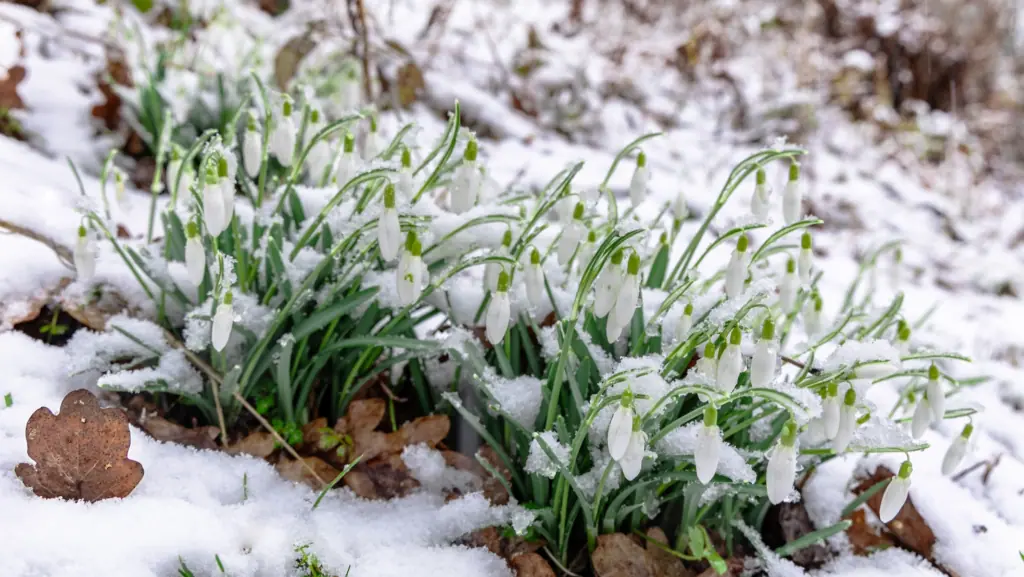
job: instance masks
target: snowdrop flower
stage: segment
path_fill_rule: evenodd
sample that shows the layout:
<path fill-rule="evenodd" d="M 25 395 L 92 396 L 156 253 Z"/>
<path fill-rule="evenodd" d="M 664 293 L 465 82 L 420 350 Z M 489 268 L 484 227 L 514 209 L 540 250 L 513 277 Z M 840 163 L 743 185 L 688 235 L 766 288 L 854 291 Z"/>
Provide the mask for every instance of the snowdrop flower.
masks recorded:
<path fill-rule="evenodd" d="M 340 94 L 343 108 L 347 110 L 355 109 L 359 107 L 362 101 L 361 92 L 361 83 L 359 77 L 359 71 L 353 66 L 348 66 L 342 78 Z"/>
<path fill-rule="evenodd" d="M 414 303 L 420 296 L 427 280 L 427 272 L 426 267 L 422 260 L 422 246 L 415 232 L 410 231 L 407 236 L 405 248 L 400 258 L 397 273 L 397 284 L 400 303 L 404 306 Z"/>
<path fill-rule="evenodd" d="M 856 410 L 856 393 L 852 387 L 846 391 L 843 404 L 840 410 L 839 426 L 836 434 L 832 441 L 832 448 L 837 453 L 841 453 L 845 451 L 850 443 L 857 425 Z"/>
<path fill-rule="evenodd" d="M 792 258 L 788 258 L 786 265 L 785 272 L 780 283 L 779 296 L 779 303 L 782 310 L 787 313 L 792 310 L 795 305 L 799 284 L 796 273 L 796 263 Z"/>
<path fill-rule="evenodd" d="M 769 501 L 773 504 L 778 504 L 784 501 L 793 491 L 796 473 L 797 456 L 796 445 L 797 430 L 794 422 L 790 421 L 785 426 L 781 437 L 773 449 L 767 465 L 766 474 L 766 485 Z"/>
<path fill-rule="evenodd" d="M 168 164 L 167 173 L 167 178 L 168 188 L 173 194 L 177 194 L 176 187 L 178 183 L 178 176 L 181 175 L 180 188 L 185 192 L 180 198 L 188 199 L 188 193 L 192 180 L 191 168 L 183 166 L 182 149 L 177 145 L 173 145 L 171 149 L 171 158 Z"/>
<path fill-rule="evenodd" d="M 539 250 L 533 246 L 529 254 L 529 263 L 525 265 L 524 270 L 525 283 L 527 292 L 528 299 L 532 306 L 539 307 L 543 301 L 545 293 L 544 276 L 540 261 L 541 257 Z"/>
<path fill-rule="evenodd" d="M 262 137 L 258 128 L 256 115 L 251 111 L 249 111 L 247 126 L 243 138 L 242 154 L 243 158 L 243 166 L 246 173 L 250 178 L 256 178 L 262 164 Z"/>
<path fill-rule="evenodd" d="M 672 204 L 672 209 L 675 219 L 680 222 L 686 220 L 689 215 L 688 207 L 684 191 L 680 190 Z"/>
<path fill-rule="evenodd" d="M 355 137 L 351 132 L 347 132 L 344 137 L 343 142 L 343 151 L 336 164 L 334 177 L 337 184 L 343 186 L 351 180 L 356 174 L 356 160 L 354 151 L 355 143 Z"/>
<path fill-rule="evenodd" d="M 944 456 L 941 469 L 942 475 L 951 475 L 963 459 L 967 452 L 969 439 L 973 431 L 973 425 L 968 423 L 963 429 L 961 434 L 953 440 Z"/>
<path fill-rule="evenodd" d="M 323 178 L 323 176 L 328 170 L 332 159 L 332 155 L 329 144 L 325 139 L 321 138 L 314 143 L 308 152 L 307 159 L 311 175 L 318 181 Z M 313 137 L 322 129 L 324 124 L 320 118 L 320 113 L 319 109 L 313 108 L 310 113 L 310 124 L 306 130 L 306 136 L 311 143 Z"/>
<path fill-rule="evenodd" d="M 751 211 L 755 219 L 762 222 L 767 218 L 769 210 L 771 206 L 771 192 L 766 181 L 766 174 L 763 167 L 759 167 L 756 174 L 756 184 L 751 199 Z"/>
<path fill-rule="evenodd" d="M 798 183 L 800 169 L 798 164 L 794 160 L 789 167 L 789 179 L 784 190 L 783 197 L 783 213 L 785 224 L 790 225 L 800 220 L 802 209 L 802 197 Z"/>
<path fill-rule="evenodd" d="M 646 165 L 646 156 L 644 152 L 640 151 L 636 160 L 636 167 L 631 180 L 629 192 L 631 201 L 634 206 L 641 204 L 646 199 L 649 176 L 649 171 Z"/>
<path fill-rule="evenodd" d="M 393 261 L 398 255 L 401 243 L 399 216 L 396 208 L 395 187 L 389 182 L 385 188 L 383 198 L 384 207 L 378 221 L 378 242 L 381 258 L 387 262 Z"/>
<path fill-rule="evenodd" d="M 632 319 L 637 306 L 640 288 L 639 272 L 640 264 L 640 256 L 635 252 L 630 255 L 627 265 L 627 269 L 615 298 L 614 306 L 608 316 L 606 327 L 606 335 L 609 342 L 617 341 L 623 330 L 628 326 Z"/>
<path fill-rule="evenodd" d="M 641 430 L 641 423 L 639 417 L 634 417 L 632 424 L 632 431 L 630 435 L 628 444 L 625 452 L 618 462 L 626 479 L 630 481 L 634 480 L 639 474 L 641 470 L 643 459 L 646 453 L 647 437 L 646 433 Z"/>
<path fill-rule="evenodd" d="M 602 271 L 595 284 L 595 298 L 593 308 L 594 315 L 599 318 L 605 317 L 611 310 L 615 303 L 618 291 L 623 281 L 623 271 L 622 262 L 624 254 L 621 248 L 611 255 L 610 261 Z"/>
<path fill-rule="evenodd" d="M 401 168 L 398 174 L 398 185 L 397 189 L 401 197 L 407 201 L 411 201 L 415 195 L 413 171 L 411 164 L 411 153 L 408 147 L 403 147 L 401 158 Z"/>
<path fill-rule="evenodd" d="M 596 252 L 597 242 L 597 236 L 595 230 L 588 230 L 586 239 L 579 249 L 578 256 L 578 266 L 581 271 L 589 264 Z"/>
<path fill-rule="evenodd" d="M 771 384 L 775 376 L 777 357 L 777 346 L 774 340 L 774 324 L 770 318 L 766 318 L 764 322 L 760 338 L 757 343 L 750 367 L 750 380 L 753 387 L 766 387 Z"/>
<path fill-rule="evenodd" d="M 838 396 L 838 384 L 834 382 L 830 382 L 825 389 L 825 397 L 823 403 L 822 423 L 824 436 L 828 440 L 834 439 L 838 434 L 841 422 L 841 402 Z"/>
<path fill-rule="evenodd" d="M 563 266 L 567 265 L 576 251 L 585 228 L 583 221 L 584 209 L 584 204 L 578 201 L 572 213 L 572 219 L 564 227 L 558 242 L 557 253 L 558 263 Z"/>
<path fill-rule="evenodd" d="M 900 511 L 905 503 L 908 496 L 910 485 L 910 478 L 912 471 L 912 465 L 910 461 L 906 459 L 901 466 L 898 475 L 891 480 L 884 492 L 879 509 L 879 518 L 883 523 L 887 523 L 894 519 Z"/>
<path fill-rule="evenodd" d="M 739 296 L 742 294 L 747 274 L 746 256 L 745 253 L 748 247 L 749 241 L 748 237 L 744 234 L 738 240 L 730 261 L 727 267 L 725 279 L 727 297 L 731 299 Z"/>
<path fill-rule="evenodd" d="M 509 283 L 509 274 L 503 270 L 499 274 L 497 284 L 497 291 L 492 293 L 486 316 L 486 335 L 491 345 L 498 345 L 503 339 L 508 328 L 510 317 L 510 301 L 508 293 Z"/>
<path fill-rule="evenodd" d="M 499 273 L 504 270 L 504 265 L 496 262 L 487 262 L 485 265 L 485 289 L 493 292 L 497 290 L 499 278 Z M 506 230 L 502 238 L 501 246 L 495 252 L 496 256 L 508 257 L 512 241 L 512 230 Z"/>
<path fill-rule="evenodd" d="M 890 270 L 890 282 L 894 291 L 898 290 L 900 284 L 901 276 L 902 260 L 903 256 L 901 247 L 897 247 L 894 252 L 893 257 L 893 261 Z"/>
<path fill-rule="evenodd" d="M 368 162 L 376 158 L 383 150 L 383 145 L 379 134 L 376 115 L 371 114 L 369 118 L 370 126 L 363 148 L 363 159 Z"/>
<path fill-rule="evenodd" d="M 742 354 L 740 348 L 740 344 L 742 339 L 742 335 L 738 327 L 734 327 L 729 336 L 729 341 L 718 361 L 717 367 L 716 382 L 717 387 L 722 390 L 727 394 L 732 392 L 736 387 L 738 379 L 744 368 Z"/>
<path fill-rule="evenodd" d="M 812 263 L 812 239 L 810 233 L 805 231 L 801 238 L 801 248 L 799 253 L 798 268 L 800 281 L 805 285 L 809 285 L 811 281 Z"/>
<path fill-rule="evenodd" d="M 932 416 L 930 407 L 926 396 L 924 396 L 918 401 L 914 411 L 911 422 L 911 433 L 914 439 L 918 439 L 922 437 L 930 425 Z"/>
<path fill-rule="evenodd" d="M 73 253 L 73 257 L 77 279 L 84 282 L 89 280 L 95 275 L 95 248 L 92 243 L 85 225 L 80 225 L 78 229 L 78 238 Z"/>
<path fill-rule="evenodd" d="M 904 320 L 900 319 L 897 325 L 897 331 L 896 340 L 894 344 L 900 357 L 908 356 L 910 352 L 909 341 L 911 334 L 911 330 L 908 324 Z"/>
<path fill-rule="evenodd" d="M 803 314 L 805 329 L 808 335 L 812 337 L 817 335 L 821 332 L 823 323 L 822 314 L 823 302 L 819 293 L 815 289 L 804 308 Z"/>
<path fill-rule="evenodd" d="M 193 285 L 198 286 L 202 281 L 204 277 L 206 269 L 205 264 L 205 251 L 199 231 L 199 225 L 194 221 L 190 221 L 187 225 L 187 239 L 185 249 L 185 262 L 189 280 Z"/>
<path fill-rule="evenodd" d="M 219 162 L 217 167 L 209 166 L 206 173 L 205 184 L 203 188 L 203 214 L 205 227 L 210 235 L 216 237 L 226 228 L 224 197 L 221 187 L 220 167 Z"/>
<path fill-rule="evenodd" d="M 290 97 L 285 94 L 281 109 L 281 114 L 276 120 L 274 128 L 270 138 L 270 150 L 284 167 L 290 167 L 292 163 L 296 141 L 296 128 L 292 116 L 293 105 Z"/>
<path fill-rule="evenodd" d="M 220 156 L 218 160 L 218 184 L 222 197 L 222 205 L 224 210 L 223 225 L 225 229 L 229 226 L 232 220 L 235 197 L 235 185 L 233 177 L 230 170 L 228 161 L 224 156 Z"/>
<path fill-rule="evenodd" d="M 477 164 L 478 146 L 475 138 L 471 138 L 465 149 L 462 162 L 455 169 L 450 195 L 450 207 L 453 212 L 460 214 L 467 211 L 475 205 L 479 196 L 479 191 L 481 184 L 480 174 Z"/>
<path fill-rule="evenodd" d="M 115 183 L 115 200 L 120 207 L 125 208 L 127 203 L 125 177 L 123 172 L 119 169 L 115 167 L 113 171 Z"/>
<path fill-rule="evenodd" d="M 717 424 L 717 410 L 711 406 L 705 407 L 703 425 L 697 431 L 697 446 L 694 454 L 697 478 L 703 484 L 707 485 L 713 478 L 717 469 L 722 441 L 720 430 Z"/>
<path fill-rule="evenodd" d="M 621 460 L 626 453 L 632 433 L 635 413 L 633 407 L 633 393 L 628 387 L 622 394 L 619 404 L 611 419 L 607 434 L 607 444 L 610 456 L 616 461 Z"/>
<path fill-rule="evenodd" d="M 945 395 L 941 384 L 939 371 L 936 365 L 932 364 L 929 369 L 928 374 L 929 379 L 926 388 L 926 396 L 931 410 L 933 422 L 938 423 L 944 418 L 945 410 Z"/>
<path fill-rule="evenodd" d="M 223 351 L 230 337 L 234 320 L 232 307 L 233 295 L 231 291 L 227 291 L 223 298 L 222 302 L 218 305 L 213 319 L 211 340 L 213 348 L 219 352 Z"/>
<path fill-rule="evenodd" d="M 676 334 L 677 340 L 682 341 L 688 336 L 693 326 L 693 321 L 692 317 L 693 311 L 693 306 L 691 302 L 688 302 L 684 308 L 683 314 L 678 324 Z"/>

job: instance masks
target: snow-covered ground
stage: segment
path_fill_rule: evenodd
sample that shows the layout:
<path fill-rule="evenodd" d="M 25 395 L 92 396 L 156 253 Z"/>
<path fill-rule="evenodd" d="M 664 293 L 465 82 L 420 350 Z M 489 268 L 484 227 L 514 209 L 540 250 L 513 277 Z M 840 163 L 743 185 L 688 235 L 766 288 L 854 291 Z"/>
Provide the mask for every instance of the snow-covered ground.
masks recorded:
<path fill-rule="evenodd" d="M 949 421 L 925 434 L 932 448 L 912 455 L 915 468 L 910 499 L 937 537 L 931 558 L 957 577 L 1011 577 L 1024 571 L 1024 368 L 1024 300 L 1024 182 L 1014 189 L 984 181 L 951 195 L 942 184 L 959 176 L 874 147 L 868 130 L 796 88 L 788 97 L 809 99 L 817 108 L 817 129 L 807 135 L 804 169 L 810 180 L 809 209 L 827 223 L 814 237 L 819 267 L 829 272 L 820 287 L 827 311 L 836 311 L 863 255 L 891 239 L 903 241 L 903 264 L 894 280 L 885 262 L 875 283 L 880 302 L 902 289 L 907 319 L 915 319 L 938 307 L 914 333 L 915 345 L 963 353 L 975 362 L 951 367 L 959 378 L 990 376 L 990 380 L 962 389 L 949 399 L 950 408 L 978 408 L 971 450 L 959 469 L 998 459 L 997 465 L 952 478 L 939 474 L 941 458 L 963 422 Z M 308 543 L 330 570 L 355 576 L 428 575 L 509 575 L 503 561 L 484 550 L 452 546 L 453 540 L 475 529 L 508 522 L 513 509 L 492 507 L 479 495 L 450 501 L 429 490 L 392 502 L 368 502 L 336 490 L 313 512 L 315 492 L 282 479 L 263 461 L 157 442 L 134 428 L 129 457 L 145 464 L 145 479 L 128 499 L 87 504 L 35 499 L 12 472 L 16 464 L 27 460 L 24 430 L 27 417 L 41 405 L 56 410 L 65 392 L 91 384 L 65 373 L 64 351 L 11 331 L 0 334 L 0 396 L 10 393 L 14 404 L 0 410 L 0 574 L 7 576 L 56 575 L 174 575 L 182 558 L 197 575 L 216 574 L 215 554 L 230 575 L 283 575 L 292 568 L 295 546 Z M 672 93 L 679 87 L 652 63 L 664 48 L 655 34 L 641 43 L 627 29 L 602 31 L 608 46 L 635 40 L 624 64 L 612 67 L 604 56 L 587 58 L 586 46 L 604 46 L 586 32 L 572 39 L 543 36 L 549 74 L 571 77 L 574 65 L 584 69 L 590 82 L 607 82 L 614 73 L 628 76 L 650 96 L 643 110 L 615 97 L 588 115 L 595 136 L 573 143 L 512 108 L 496 80 L 526 42 L 527 23 L 545 31 L 562 14 L 533 1 L 488 11 L 473 3 L 457 3 L 445 33 L 432 42 L 414 42 L 430 11 L 414 2 L 395 2 L 371 15 L 419 58 L 434 57 L 425 72 L 428 96 L 405 116 L 424 127 L 420 137 L 426 145 L 441 131 L 435 104 L 458 97 L 479 123 L 503 129 L 481 146 L 495 181 L 540 187 L 571 160 L 587 161 L 574 186 L 597 187 L 617 150 L 634 137 L 659 128 L 666 133 L 644 145 L 653 173 L 651 207 L 672 201 L 683 190 L 693 211 L 705 213 L 734 163 L 768 142 L 720 128 L 714 96 L 699 95 L 677 106 Z M 90 73 L 100 66 L 94 43 L 55 42 L 67 28 L 88 36 L 100 33 L 88 3 L 71 3 L 77 8 L 55 19 L 9 5 L 0 6 L 0 36 L 5 22 L 24 30 L 26 80 L 19 92 L 28 108 L 16 114 L 34 136 L 29 146 L 0 136 L 0 219 L 45 235 L 70 248 L 78 224 L 79 188 L 63 156 L 87 166 L 101 162 L 110 139 L 94 137 L 88 113 L 98 95 Z M 47 247 L 17 235 L 0 234 L 0 323 L 9 323 L 72 274 Z M 833 525 L 853 496 L 856 474 L 870 474 L 879 463 L 896 470 L 902 458 L 847 456 L 829 461 L 809 478 L 802 497 L 817 527 Z M 859 558 L 848 554 L 845 534 L 831 538 L 840 557 L 815 574 L 849 577 L 942 575 L 921 559 L 898 548 Z M 144 228 L 149 196 L 131 191 L 126 205 L 114 207 L 115 220 L 133 231 Z M 139 292 L 111 254 L 96 273 L 130 299 Z M 896 390 L 878 385 L 869 399 L 881 408 L 891 406 Z M 715 225 L 742 218 L 743 202 L 723 211 Z M 629 172 L 621 169 L 609 183 L 615 191 L 627 189 Z M 671 128 L 659 124 L 651 110 L 677 119 Z M 483 21 L 494 38 L 467 33 Z M 87 191 L 100 188 L 95 175 L 82 174 Z M 732 66 L 755 68 L 753 56 L 734 59 Z M 783 173 L 769 178 L 781 190 Z M 777 567 L 775 577 L 795 575 Z"/>

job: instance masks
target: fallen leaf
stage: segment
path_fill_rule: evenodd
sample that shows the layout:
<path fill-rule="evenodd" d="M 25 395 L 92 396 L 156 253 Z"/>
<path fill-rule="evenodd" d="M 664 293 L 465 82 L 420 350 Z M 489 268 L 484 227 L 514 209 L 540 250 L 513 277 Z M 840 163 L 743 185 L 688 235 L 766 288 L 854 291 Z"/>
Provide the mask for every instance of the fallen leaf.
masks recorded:
<path fill-rule="evenodd" d="M 299 483 L 303 483 L 318 490 L 324 488 L 320 480 L 329 483 L 341 472 L 318 457 L 304 457 L 303 460 L 308 468 L 299 461 L 283 456 L 276 466 L 278 473 L 284 478 Z M 316 478 L 309 469 L 313 469 L 320 478 Z"/>
<path fill-rule="evenodd" d="M 298 70 L 303 58 L 317 46 L 316 42 L 311 38 L 308 30 L 303 33 L 291 39 L 280 50 L 274 59 L 274 76 L 277 87 L 282 90 L 286 89 L 291 80 Z"/>
<path fill-rule="evenodd" d="M 655 576 L 660 577 L 694 577 L 694 573 L 685 567 L 682 560 L 666 550 L 651 542 L 646 542 L 646 552 Z M 668 540 L 666 535 L 660 527 L 653 527 L 647 530 L 647 537 L 653 541 L 668 546 Z"/>
<path fill-rule="evenodd" d="M 276 440 L 273 435 L 265 431 L 255 431 L 237 442 L 225 448 L 225 452 L 233 455 L 242 454 L 246 454 L 264 459 L 270 456 L 275 450 L 277 446 Z"/>
<path fill-rule="evenodd" d="M 802 501 L 796 503 L 783 503 L 771 509 L 769 516 L 773 525 L 777 525 L 781 539 L 780 545 L 788 544 L 816 530 Z M 803 548 L 793 553 L 790 558 L 795 563 L 805 568 L 816 568 L 828 561 L 831 556 L 827 547 L 818 543 Z"/>
<path fill-rule="evenodd" d="M 399 105 L 403 108 L 407 108 L 413 104 L 419 97 L 426 85 L 422 72 L 418 66 L 413 62 L 408 62 L 399 68 L 396 75 L 397 93 L 397 98 Z"/>
<path fill-rule="evenodd" d="M 25 109 L 25 104 L 19 95 L 17 90 L 18 86 L 26 77 L 26 69 L 20 65 L 16 65 L 9 68 L 5 77 L 0 80 L 0 109 Z"/>
<path fill-rule="evenodd" d="M 867 556 L 877 551 L 895 546 L 895 542 L 886 534 L 882 533 L 867 523 L 865 509 L 855 509 L 848 519 L 853 523 L 846 531 L 854 555 Z"/>
<path fill-rule="evenodd" d="M 592 552 L 591 558 L 596 577 L 655 577 L 654 569 L 645 549 L 630 536 L 619 533 L 598 536 L 596 549 Z"/>
<path fill-rule="evenodd" d="M 62 309 L 81 324 L 95 331 L 101 332 L 105 330 L 106 321 L 113 316 L 123 313 L 128 309 L 128 302 L 116 292 L 105 286 L 97 286 L 84 293 L 69 294 L 70 291 L 64 291 L 59 298 L 59 303 Z"/>
<path fill-rule="evenodd" d="M 546 560 L 537 553 L 532 552 L 514 556 L 510 559 L 509 563 L 517 577 L 556 577 L 556 574 Z"/>
<path fill-rule="evenodd" d="M 101 409 L 95 396 L 84 388 L 70 392 L 62 402 L 57 416 L 45 407 L 38 409 L 31 415 L 26 426 L 28 455 L 36 464 L 20 463 L 15 470 L 17 476 L 40 497 L 78 499 L 92 502 L 110 498 L 123 498 L 130 494 L 144 476 L 142 464 L 127 458 L 130 442 L 130 433 L 127 418 L 121 409 Z"/>
<path fill-rule="evenodd" d="M 343 478 L 346 485 L 361 497 L 368 499 L 390 499 L 407 495 L 411 491 L 419 487 L 419 483 L 411 476 L 400 455 L 394 454 L 374 459 L 368 462 L 361 462 Z"/>
<path fill-rule="evenodd" d="M 205 426 L 193 428 L 186 427 L 168 420 L 162 417 L 154 415 L 146 417 L 144 421 L 139 421 L 139 426 L 152 437 L 160 441 L 171 442 L 200 449 L 216 450 L 218 446 L 215 440 L 220 431 L 214 426 Z"/>

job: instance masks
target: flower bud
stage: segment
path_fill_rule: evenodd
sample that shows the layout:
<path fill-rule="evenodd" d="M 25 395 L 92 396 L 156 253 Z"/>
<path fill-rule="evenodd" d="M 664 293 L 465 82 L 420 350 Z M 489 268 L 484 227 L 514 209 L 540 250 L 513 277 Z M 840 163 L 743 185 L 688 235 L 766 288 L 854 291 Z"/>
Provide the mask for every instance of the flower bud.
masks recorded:
<path fill-rule="evenodd" d="M 766 181 L 766 175 L 763 167 L 758 167 L 756 175 L 756 184 L 751 199 L 751 212 L 757 221 L 762 222 L 767 218 L 771 205 L 770 190 Z"/>
<path fill-rule="evenodd" d="M 703 425 L 697 431 L 697 446 L 694 455 L 697 479 L 703 484 L 707 485 L 713 478 L 716 472 L 719 461 L 722 440 L 720 430 L 717 424 L 717 410 L 711 406 L 705 408 Z"/>
<path fill-rule="evenodd" d="M 940 374 L 936 365 L 932 364 L 929 369 L 928 376 L 929 380 L 926 386 L 926 392 L 928 403 L 932 413 L 932 421 L 938 423 L 943 420 L 945 413 L 945 396 L 940 379 Z"/>
<path fill-rule="evenodd" d="M 623 282 L 624 272 L 622 264 L 624 256 L 622 248 L 613 253 L 595 283 L 595 296 L 593 312 L 596 317 L 602 318 L 609 314 L 615 303 L 619 289 Z"/>
<path fill-rule="evenodd" d="M 756 346 L 750 369 L 750 379 L 752 387 L 766 387 L 774 381 L 777 361 L 777 353 L 774 341 L 774 322 L 769 318 L 764 321 L 761 337 Z"/>
<path fill-rule="evenodd" d="M 688 302 L 685 306 L 682 316 L 677 327 L 676 335 L 677 339 L 681 341 L 687 337 L 692 329 L 693 323 L 692 315 L 693 313 L 693 304 Z"/>
<path fill-rule="evenodd" d="M 199 228 L 196 222 L 189 222 L 187 226 L 187 238 L 185 250 L 185 262 L 189 280 L 193 285 L 198 286 L 202 281 L 206 271 L 205 266 L 205 250 L 199 232 Z"/>
<path fill-rule="evenodd" d="M 608 429 L 607 444 L 610 456 L 618 462 L 626 453 L 633 428 L 634 413 L 632 403 L 632 394 L 628 388 L 623 394 L 619 404 L 613 415 Z"/>
<path fill-rule="evenodd" d="M 836 435 L 832 441 L 832 448 L 837 453 L 841 453 L 845 451 L 852 440 L 853 434 L 857 426 L 856 409 L 856 393 L 852 387 L 846 391 L 843 404 L 840 410 L 840 420 L 838 430 Z"/>
<path fill-rule="evenodd" d="M 412 305 L 421 295 L 428 276 L 426 267 L 422 260 L 422 247 L 415 232 L 410 231 L 407 236 L 405 248 L 402 253 L 397 270 L 397 285 L 400 303 L 404 306 Z"/>
<path fill-rule="evenodd" d="M 796 424 L 791 421 L 784 426 L 783 434 L 773 449 L 766 470 L 766 487 L 769 499 L 772 504 L 778 504 L 784 501 L 793 491 L 796 474 L 797 455 L 796 444 Z"/>
<path fill-rule="evenodd" d="M 95 273 L 95 248 L 84 225 L 80 225 L 78 229 L 78 234 L 73 256 L 77 280 L 84 282 L 91 280 Z"/>
<path fill-rule="evenodd" d="M 799 254 L 798 267 L 800 281 L 805 285 L 810 284 L 811 280 L 812 264 L 813 253 L 812 252 L 812 240 L 809 232 L 804 232 L 801 238 L 801 249 Z"/>
<path fill-rule="evenodd" d="M 630 187 L 630 198 L 634 206 L 639 205 L 646 198 L 649 175 L 648 169 L 646 165 L 646 156 L 644 152 L 640 151 L 636 160 L 636 167 L 631 180 Z"/>
<path fill-rule="evenodd" d="M 233 295 L 229 290 L 225 295 L 222 302 L 218 305 L 213 319 L 211 340 L 213 348 L 219 352 L 223 351 L 230 337 L 234 320 L 232 307 Z"/>
<path fill-rule="evenodd" d="M 941 469 L 942 475 L 948 475 L 952 474 L 963 459 L 967 452 L 969 439 L 973 432 L 973 425 L 968 423 L 963 429 L 961 434 L 953 440 L 944 456 Z"/>
<path fill-rule="evenodd" d="M 716 386 L 727 394 L 732 392 L 736 387 L 738 379 L 744 368 L 742 354 L 740 348 L 742 335 L 738 327 L 734 327 L 729 336 L 729 341 L 717 363 Z"/>
<path fill-rule="evenodd" d="M 798 183 L 799 175 L 799 165 L 794 161 L 790 164 L 789 175 L 789 179 L 784 190 L 783 197 L 783 212 L 785 224 L 790 225 L 800 220 L 802 209 L 802 198 Z"/>
<path fill-rule="evenodd" d="M 510 317 L 510 301 L 508 293 L 509 277 L 508 272 L 500 271 L 499 276 L 497 291 L 492 293 L 486 316 L 486 335 L 490 343 L 496 346 L 502 341 L 508 328 Z"/>
<path fill-rule="evenodd" d="M 255 114 L 250 110 L 248 122 L 243 138 L 243 147 L 242 152 L 244 169 L 247 175 L 251 178 L 256 178 L 262 163 L 262 147 L 261 134 L 259 133 Z"/>
<path fill-rule="evenodd" d="M 275 125 L 270 137 L 270 150 L 284 167 L 290 167 L 292 163 L 296 141 L 296 128 L 292 116 L 292 103 L 290 97 L 285 95 L 281 110 L 281 115 L 275 119 Z"/>
<path fill-rule="evenodd" d="M 742 294 L 747 274 L 746 252 L 749 241 L 745 234 L 740 236 L 726 271 L 726 296 L 731 299 L 737 297 Z"/>
<path fill-rule="evenodd" d="M 883 523 L 887 523 L 894 519 L 900 511 L 905 503 L 909 492 L 910 484 L 910 476 L 912 472 L 912 465 L 908 459 L 901 466 L 898 475 L 894 476 L 886 488 L 879 507 L 879 518 Z"/>
<path fill-rule="evenodd" d="M 378 221 L 378 242 L 381 258 L 387 262 L 393 261 L 398 255 L 401 244 L 399 216 L 396 207 L 395 190 L 393 184 L 389 183 L 385 186 L 383 202 L 384 206 Z"/>

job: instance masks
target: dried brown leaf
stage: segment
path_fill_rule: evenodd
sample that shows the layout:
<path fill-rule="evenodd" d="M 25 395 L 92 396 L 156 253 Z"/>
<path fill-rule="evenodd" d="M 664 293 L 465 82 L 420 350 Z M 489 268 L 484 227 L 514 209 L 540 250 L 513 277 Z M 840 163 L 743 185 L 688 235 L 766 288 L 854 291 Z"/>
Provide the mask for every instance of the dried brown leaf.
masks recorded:
<path fill-rule="evenodd" d="M 344 477 L 345 484 L 361 497 L 368 499 L 388 499 L 404 496 L 420 485 L 410 474 L 399 454 L 393 454 L 375 459 L 368 462 L 361 462 Z"/>
<path fill-rule="evenodd" d="M 25 105 L 18 93 L 17 89 L 19 85 L 26 77 L 26 69 L 20 65 L 16 65 L 9 68 L 5 77 L 0 79 L 0 109 L 24 109 Z"/>
<path fill-rule="evenodd" d="M 650 542 L 646 542 L 646 551 L 651 566 L 656 577 L 694 577 L 694 573 L 685 567 L 682 560 L 666 550 Z M 668 546 L 668 538 L 662 529 L 658 527 L 653 527 L 647 530 L 647 537 L 656 542 Z"/>
<path fill-rule="evenodd" d="M 101 409 L 97 399 L 88 390 L 80 389 L 69 393 L 62 402 L 59 412 L 56 416 L 46 406 L 36 410 L 26 424 L 28 455 L 36 464 L 20 463 L 15 469 L 17 476 L 40 497 L 78 499 L 92 502 L 109 498 L 123 498 L 130 494 L 141 480 L 144 472 L 141 464 L 127 458 L 130 441 L 130 433 L 126 415 L 119 409 Z"/>
<path fill-rule="evenodd" d="M 517 577 L 556 577 L 555 573 L 551 567 L 545 559 L 537 553 L 531 552 L 512 557 L 509 562 L 514 572 Z"/>
<path fill-rule="evenodd" d="M 216 450 L 217 446 L 215 440 L 220 431 L 214 426 L 205 426 L 193 428 L 189 428 L 173 422 L 159 416 L 147 416 L 144 421 L 138 423 L 144 431 L 154 438 L 160 441 L 176 443 L 201 449 Z"/>
<path fill-rule="evenodd" d="M 396 75 L 397 95 L 397 99 L 400 107 L 407 108 L 413 104 L 419 97 L 426 85 L 422 71 L 415 63 L 410 61 L 399 68 Z"/>
<path fill-rule="evenodd" d="M 855 509 L 848 519 L 853 523 L 846 531 L 854 554 L 864 556 L 869 555 L 879 550 L 895 546 L 895 542 L 886 534 L 881 533 L 876 529 L 868 524 L 866 520 L 866 512 L 862 509 Z"/>
<path fill-rule="evenodd" d="M 403 425 L 398 432 L 401 437 L 402 446 L 421 444 L 425 444 L 433 448 L 443 441 L 450 429 L 450 422 L 447 415 L 429 415 L 421 417 Z"/>
<path fill-rule="evenodd" d="M 291 80 L 297 72 L 303 58 L 316 47 L 316 43 L 310 36 L 309 32 L 307 31 L 288 41 L 277 54 L 274 61 L 274 76 L 277 87 L 282 90 L 286 89 Z"/>
<path fill-rule="evenodd" d="M 631 537 L 624 534 L 617 533 L 613 534 L 602 535 L 597 538 L 597 546 L 591 555 L 592 563 L 597 577 L 656 577 L 654 569 L 645 549 Z"/>
<path fill-rule="evenodd" d="M 255 431 L 237 442 L 225 448 L 225 452 L 233 455 L 242 454 L 246 454 L 261 458 L 267 458 L 273 453 L 277 446 L 276 440 L 272 434 L 266 431 Z"/>
<path fill-rule="evenodd" d="M 278 473 L 286 479 L 299 483 L 303 483 L 318 490 L 324 487 L 320 479 L 331 481 L 341 472 L 318 457 L 304 457 L 305 466 L 299 461 L 283 456 L 276 466 Z M 319 479 L 311 473 L 310 469 L 316 472 Z"/>

